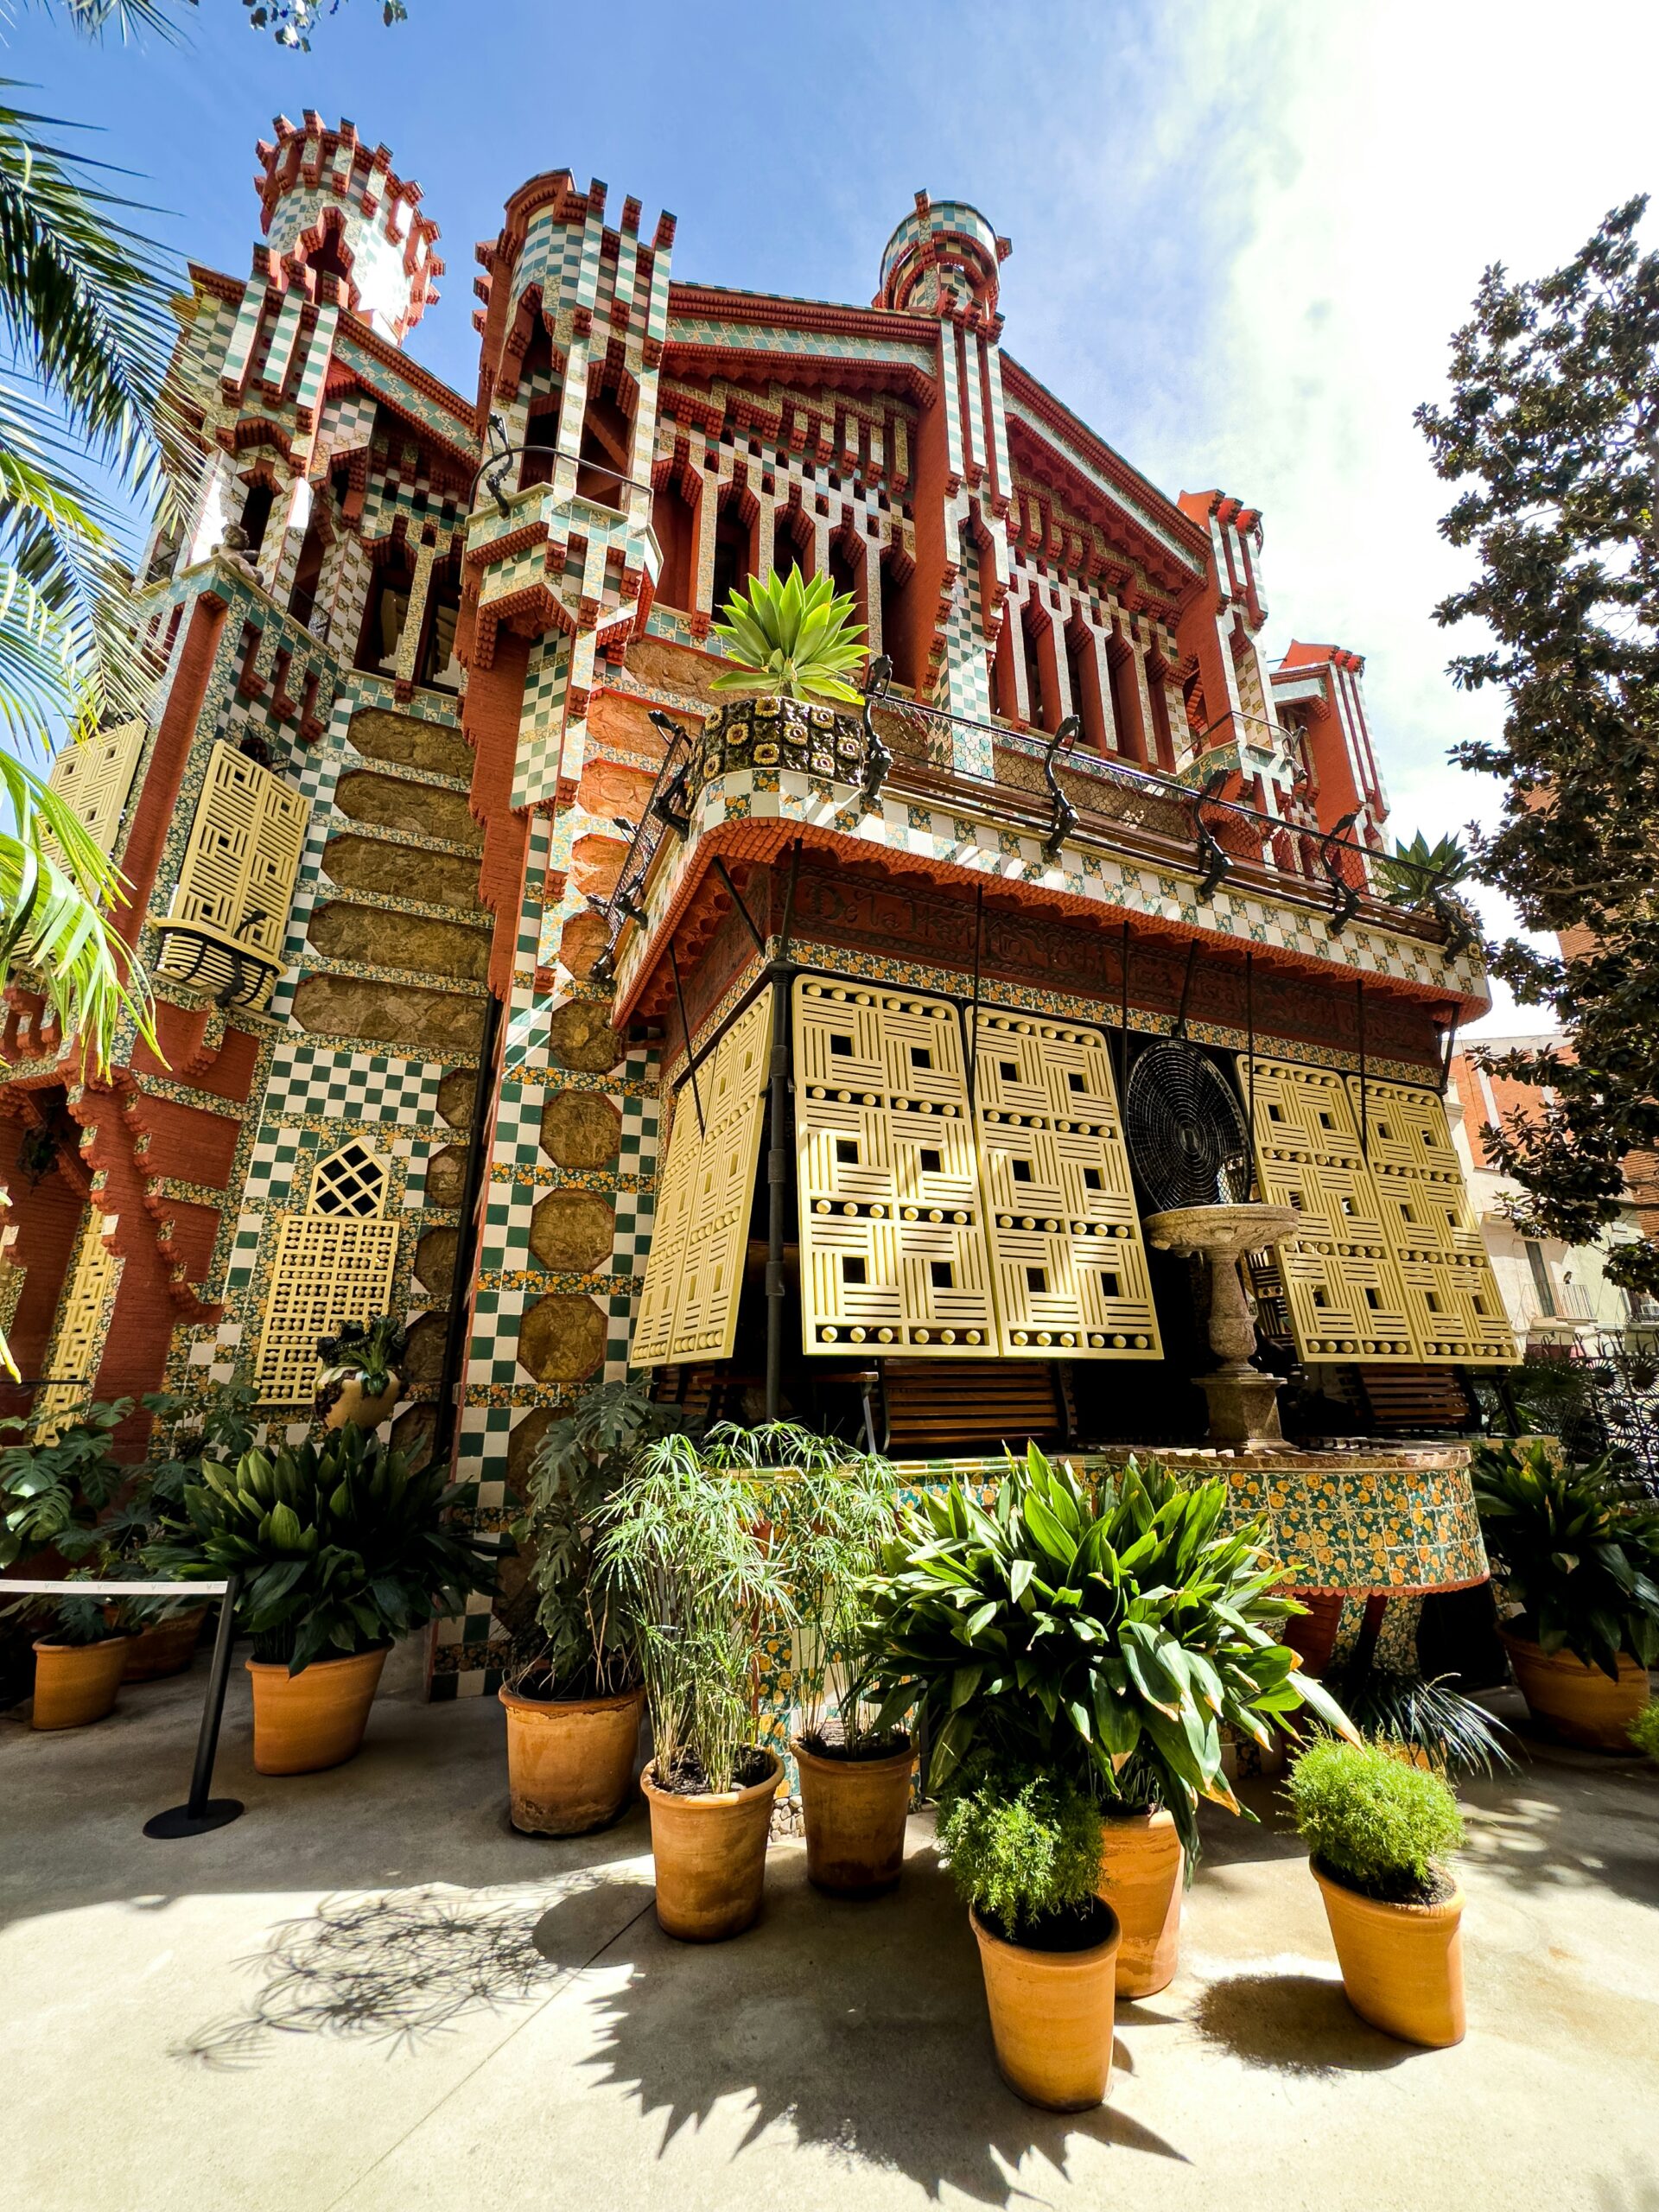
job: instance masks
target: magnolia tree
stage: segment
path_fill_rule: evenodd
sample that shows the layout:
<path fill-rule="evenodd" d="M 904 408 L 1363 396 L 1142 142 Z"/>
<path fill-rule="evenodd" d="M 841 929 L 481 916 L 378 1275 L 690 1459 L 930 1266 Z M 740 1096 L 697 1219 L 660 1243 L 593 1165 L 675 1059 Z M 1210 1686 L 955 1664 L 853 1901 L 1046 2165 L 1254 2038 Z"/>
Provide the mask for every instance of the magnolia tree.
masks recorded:
<path fill-rule="evenodd" d="M 1416 410 L 1440 476 L 1464 487 L 1440 527 L 1450 543 L 1476 553 L 1477 575 L 1434 610 L 1443 627 L 1477 618 L 1490 639 L 1449 664 L 1459 689 L 1503 688 L 1508 704 L 1500 739 L 1459 744 L 1452 758 L 1507 785 L 1500 826 L 1473 841 L 1477 875 L 1510 895 L 1526 929 L 1559 938 L 1554 955 L 1515 938 L 1490 949 L 1491 965 L 1524 1002 L 1552 1007 L 1565 1033 L 1562 1046 L 1512 1052 L 1490 1062 L 1493 1071 L 1540 1089 L 1538 1104 L 1486 1132 L 1496 1164 L 1522 1187 L 1511 1209 L 1525 1232 L 1589 1244 L 1618 1217 L 1629 1157 L 1659 1146 L 1659 253 L 1640 251 L 1636 235 L 1647 203 L 1639 196 L 1614 210 L 1568 264 L 1545 278 L 1514 283 L 1500 264 L 1485 270 L 1470 320 L 1453 337 L 1450 401 Z M 1630 1291 L 1659 1294 L 1659 1244 L 1616 1244 L 1606 1273 Z"/>

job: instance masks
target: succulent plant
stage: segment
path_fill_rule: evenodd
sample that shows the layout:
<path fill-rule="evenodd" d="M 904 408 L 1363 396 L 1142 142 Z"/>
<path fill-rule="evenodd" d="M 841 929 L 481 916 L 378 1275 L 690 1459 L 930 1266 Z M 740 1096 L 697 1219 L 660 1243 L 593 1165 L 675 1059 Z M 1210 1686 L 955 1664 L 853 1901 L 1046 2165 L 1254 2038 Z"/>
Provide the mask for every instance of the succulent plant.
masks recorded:
<path fill-rule="evenodd" d="M 785 576 L 753 581 L 746 595 L 741 587 L 727 600 L 724 620 L 712 626 L 733 668 L 713 681 L 713 690 L 858 704 L 861 696 L 845 678 L 865 658 L 864 628 L 851 622 L 856 608 L 851 594 L 837 594 L 826 576 L 804 582 L 798 569 Z"/>

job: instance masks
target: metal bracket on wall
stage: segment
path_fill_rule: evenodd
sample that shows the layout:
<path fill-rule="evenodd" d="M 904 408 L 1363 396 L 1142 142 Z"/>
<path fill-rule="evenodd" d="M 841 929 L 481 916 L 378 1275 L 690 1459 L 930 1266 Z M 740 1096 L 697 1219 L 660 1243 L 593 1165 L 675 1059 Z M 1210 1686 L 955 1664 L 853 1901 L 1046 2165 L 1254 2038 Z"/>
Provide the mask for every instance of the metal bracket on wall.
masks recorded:
<path fill-rule="evenodd" d="M 1071 747 L 1081 731 L 1081 718 L 1075 714 L 1065 716 L 1052 735 L 1041 767 L 1050 797 L 1052 810 L 1049 831 L 1042 848 L 1046 860 L 1058 861 L 1065 839 L 1075 830 L 1080 817 L 1058 781 L 1055 763 L 1059 752 Z"/>
<path fill-rule="evenodd" d="M 1357 809 L 1344 815 L 1321 839 L 1320 864 L 1332 891 L 1332 917 L 1328 925 L 1330 935 L 1339 935 L 1356 913 L 1363 893 L 1341 871 L 1339 841 L 1357 818 Z"/>
<path fill-rule="evenodd" d="M 645 879 L 666 830 L 684 839 L 690 830 L 690 772 L 694 747 L 690 733 L 659 711 L 652 711 L 649 717 L 668 744 L 641 819 L 632 830 L 629 848 L 612 893 L 604 900 L 590 894 L 588 904 L 607 921 L 607 938 L 589 973 L 601 984 L 613 980 L 620 932 L 629 923 L 643 924 L 646 915 L 644 894 Z"/>
<path fill-rule="evenodd" d="M 1229 779 L 1229 769 L 1212 771 L 1192 801 L 1192 819 L 1199 865 L 1203 872 L 1197 891 L 1198 899 L 1207 901 L 1230 872 L 1233 861 L 1203 818 L 1204 805 L 1216 798 Z"/>
<path fill-rule="evenodd" d="M 872 718 L 874 707 L 885 696 L 891 681 L 893 664 L 889 656 L 879 655 L 871 660 L 865 680 L 861 719 L 865 748 L 864 773 L 861 789 L 866 809 L 874 809 L 879 803 L 880 791 L 894 762 L 893 754 L 874 728 Z"/>

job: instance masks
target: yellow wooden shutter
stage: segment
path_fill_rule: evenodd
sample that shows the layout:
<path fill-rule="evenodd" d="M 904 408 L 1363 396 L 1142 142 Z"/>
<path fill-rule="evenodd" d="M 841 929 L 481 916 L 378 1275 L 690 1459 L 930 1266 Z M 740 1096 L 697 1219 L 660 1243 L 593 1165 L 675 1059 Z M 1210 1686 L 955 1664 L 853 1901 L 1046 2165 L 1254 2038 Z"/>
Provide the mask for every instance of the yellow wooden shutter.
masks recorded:
<path fill-rule="evenodd" d="M 241 947 L 280 963 L 293 888 L 309 817 L 307 801 L 291 786 L 222 741 L 213 747 L 175 891 L 164 923 L 188 924 L 188 930 L 165 935 L 159 970 L 215 987 L 229 982 L 233 972 L 229 949 Z M 276 977 L 274 970 L 252 1003 L 263 1004 Z"/>
<path fill-rule="evenodd" d="M 65 800 L 100 852 L 108 856 L 115 850 L 135 772 L 146 737 L 146 723 L 139 717 L 84 741 L 66 747 L 54 760 L 48 780 L 53 793 Z"/>
<path fill-rule="evenodd" d="M 1161 1350 L 1147 1259 L 1121 1123 L 1108 1041 L 1099 1030 L 981 1008 L 978 1013 L 975 1095 L 985 1185 L 988 1230 L 1004 1355 L 1015 1357 L 1159 1358 Z"/>
<path fill-rule="evenodd" d="M 795 1084 L 804 1341 L 808 1354 L 839 1354 L 868 1344 L 874 1350 L 982 1358 L 998 1344 L 959 1015 L 950 1002 L 882 989 L 862 989 L 817 978 L 798 978 L 794 987 Z"/>
<path fill-rule="evenodd" d="M 388 1309 L 397 1260 L 397 1224 L 308 1212 L 281 1222 L 267 1293 L 257 1370 L 261 1401 L 276 1406 L 308 1403 L 315 1390 L 318 1374 L 316 1344 L 347 1321 L 365 1322 L 372 1314 Z"/>
<path fill-rule="evenodd" d="M 122 1263 L 104 1241 L 107 1218 L 95 1208 L 88 1212 L 80 1231 L 73 1267 L 65 1285 L 47 1363 L 47 1373 L 58 1379 L 41 1389 L 35 1399 L 35 1412 L 42 1441 L 55 1436 L 57 1426 L 82 1411 L 89 1404 L 107 1330 L 110 1305 L 118 1287 Z M 113 1217 L 106 1224 L 113 1230 Z"/>

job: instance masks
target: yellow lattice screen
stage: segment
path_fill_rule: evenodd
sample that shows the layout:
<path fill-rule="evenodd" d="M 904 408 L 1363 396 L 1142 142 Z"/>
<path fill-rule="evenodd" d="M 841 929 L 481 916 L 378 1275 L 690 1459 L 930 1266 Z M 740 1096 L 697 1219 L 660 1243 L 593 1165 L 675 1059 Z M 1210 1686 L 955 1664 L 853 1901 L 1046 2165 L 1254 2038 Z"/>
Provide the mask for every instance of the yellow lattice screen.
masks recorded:
<path fill-rule="evenodd" d="M 214 745 L 167 922 L 188 925 L 188 931 L 166 935 L 158 966 L 162 973 L 191 977 L 213 988 L 230 982 L 233 971 L 228 949 L 238 946 L 279 960 L 284 939 L 293 887 L 305 837 L 308 812 L 306 800 L 291 786 L 222 741 Z M 264 1003 L 273 976 L 251 1003 Z M 198 957 L 204 937 L 208 948 Z"/>
<path fill-rule="evenodd" d="M 995 1294 L 1005 1356 L 1157 1358 L 1161 1349 L 1107 1040 L 1100 1031 L 980 1009 L 975 1090 Z"/>
<path fill-rule="evenodd" d="M 804 1345 L 809 1353 L 840 1352 L 861 1344 L 941 1355 L 983 1357 L 998 1344 L 968 1096 L 961 1025 L 955 1007 L 941 1001 L 800 977 L 794 987 L 796 1115 Z"/>
<path fill-rule="evenodd" d="M 679 1087 L 658 1191 L 653 1231 L 630 1355 L 634 1366 L 725 1359 L 733 1350 L 754 1186 L 771 1038 L 771 994 L 767 991 L 739 1017 L 698 1071 L 695 1094 L 689 1077 Z"/>
<path fill-rule="evenodd" d="M 142 718 L 130 721 L 81 742 L 66 747 L 54 760 L 48 779 L 49 788 L 67 804 L 101 853 L 113 854 L 134 775 L 145 740 L 147 728 Z"/>
<path fill-rule="evenodd" d="M 1359 1135 L 1357 1078 L 1298 1064 L 1258 1059 L 1254 1064 L 1256 1165 L 1263 1198 L 1303 1214 L 1306 1227 L 1278 1247 L 1279 1266 L 1299 1354 L 1308 1362 L 1502 1363 L 1516 1357 L 1494 1276 L 1468 1202 L 1440 1103 L 1432 1092 L 1387 1083 L 1367 1085 L 1369 1163 Z M 1241 1080 L 1248 1090 L 1252 1070 L 1241 1060 Z"/>
<path fill-rule="evenodd" d="M 1441 1100 L 1432 1092 L 1389 1083 L 1371 1081 L 1364 1093 L 1369 1158 L 1385 1230 L 1402 1281 L 1409 1320 L 1426 1361 L 1511 1363 L 1518 1354 L 1478 1223 L 1467 1192 Z M 1357 1116 L 1362 1102 L 1358 1078 L 1350 1077 L 1347 1086 Z"/>
<path fill-rule="evenodd" d="M 315 1393 L 318 1372 L 315 1344 L 347 1321 L 362 1322 L 389 1306 L 397 1258 L 398 1228 L 396 1222 L 311 1212 L 285 1218 L 279 1225 L 257 1368 L 261 1401 L 277 1406 L 307 1403 Z"/>
<path fill-rule="evenodd" d="M 34 1408 L 42 1440 L 49 1440 L 60 1423 L 85 1408 L 90 1400 L 107 1329 L 110 1305 L 118 1283 L 121 1262 L 104 1240 L 116 1222 L 94 1209 L 88 1213 L 80 1231 L 73 1268 L 66 1282 L 45 1370 L 56 1380 L 38 1392 Z"/>

